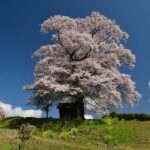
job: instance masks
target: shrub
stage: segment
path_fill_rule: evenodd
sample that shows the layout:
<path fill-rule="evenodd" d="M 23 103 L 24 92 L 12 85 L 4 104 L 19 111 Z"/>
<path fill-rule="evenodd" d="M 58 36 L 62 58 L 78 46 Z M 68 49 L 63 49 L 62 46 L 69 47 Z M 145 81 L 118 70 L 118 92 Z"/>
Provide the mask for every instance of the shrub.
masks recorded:
<path fill-rule="evenodd" d="M 104 119 L 105 127 L 105 134 L 103 138 L 103 142 L 106 144 L 110 145 L 115 144 L 115 146 L 118 142 L 116 138 L 113 137 L 115 137 L 113 131 L 115 130 L 115 126 L 114 125 L 119 121 L 117 119 L 113 119 L 109 117 L 108 117 Z"/>
<path fill-rule="evenodd" d="M 40 135 L 41 133 L 41 129 L 37 128 L 34 128 L 33 131 L 33 135 Z"/>
<path fill-rule="evenodd" d="M 135 119 L 135 115 L 133 114 L 126 114 L 126 116 L 124 118 L 127 120 L 134 120 Z"/>
<path fill-rule="evenodd" d="M 137 115 L 136 114 L 136 119 L 142 121 L 149 121 L 150 119 L 150 115 L 142 113 Z"/>
<path fill-rule="evenodd" d="M 19 129 L 18 134 L 18 138 L 22 140 L 20 141 L 25 141 L 30 139 L 32 135 L 32 132 L 33 126 L 32 126 L 29 124 L 22 124 Z"/>
<path fill-rule="evenodd" d="M 122 114 L 117 114 L 119 120 L 120 120 L 124 119 L 124 115 Z"/>
<path fill-rule="evenodd" d="M 112 112 L 112 114 L 111 112 L 109 116 L 113 118 L 117 118 L 118 116 L 116 115 L 119 115 L 115 112 Z"/>
<path fill-rule="evenodd" d="M 127 114 L 119 113 L 112 112 L 112 114 L 111 112 L 109 116 L 113 118 L 118 118 L 120 120 L 124 119 L 127 120 L 134 120 L 134 119 L 142 121 L 149 121 L 150 119 L 150 115 L 148 114 L 140 113 L 142 114 L 135 114 L 131 113 Z"/>
<path fill-rule="evenodd" d="M 31 139 L 32 136 L 32 132 L 33 126 L 32 126 L 29 124 L 22 124 L 19 129 L 18 134 L 18 139 L 22 140 L 21 141 L 21 143 L 19 145 L 19 150 L 23 149 L 24 147 L 24 145 L 26 141 Z"/>
<path fill-rule="evenodd" d="M 53 131 L 49 130 L 48 131 L 44 131 L 42 134 L 44 138 L 55 138 L 56 135 Z"/>
<path fill-rule="evenodd" d="M 60 134 L 60 138 L 64 140 L 66 140 L 70 138 L 70 131 L 65 131 L 67 132 L 63 132 Z"/>

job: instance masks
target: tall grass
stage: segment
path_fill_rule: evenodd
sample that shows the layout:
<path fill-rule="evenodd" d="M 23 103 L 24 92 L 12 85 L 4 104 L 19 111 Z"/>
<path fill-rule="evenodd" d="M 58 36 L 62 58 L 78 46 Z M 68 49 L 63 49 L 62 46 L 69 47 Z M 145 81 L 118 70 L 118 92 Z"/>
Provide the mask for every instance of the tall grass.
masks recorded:
<path fill-rule="evenodd" d="M 13 117 L 11 118 L 0 119 L 0 148 L 4 147 L 3 149 L 9 150 L 11 144 L 11 149 L 16 149 L 17 145 L 17 141 L 12 136 L 16 134 L 19 127 L 22 123 L 28 123 L 34 126 L 33 133 L 33 137 L 27 144 L 31 150 L 40 149 L 47 150 L 51 149 L 58 150 L 99 150 L 103 150 L 107 149 L 108 142 L 112 144 L 113 148 L 125 150 L 127 148 L 133 149 L 133 148 L 137 150 L 142 147 L 142 150 L 150 149 L 150 122 L 142 122 L 134 120 L 132 121 L 116 121 L 116 119 L 112 119 L 112 123 L 110 125 L 105 122 L 105 119 L 87 120 L 83 121 L 79 120 L 73 120 L 72 122 L 68 122 L 64 123 L 64 122 L 58 119 L 41 119 L 29 118 Z M 111 140 L 107 137 L 107 135 L 111 135 Z M 141 143 L 140 147 L 137 145 Z"/>

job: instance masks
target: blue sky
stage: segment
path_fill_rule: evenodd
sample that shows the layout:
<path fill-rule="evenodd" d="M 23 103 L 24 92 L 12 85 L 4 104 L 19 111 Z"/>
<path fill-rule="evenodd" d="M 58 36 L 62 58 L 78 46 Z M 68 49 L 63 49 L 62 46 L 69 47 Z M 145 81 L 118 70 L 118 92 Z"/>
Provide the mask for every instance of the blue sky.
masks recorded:
<path fill-rule="evenodd" d="M 116 20 L 117 24 L 130 35 L 130 37 L 126 44 L 126 47 L 130 48 L 136 56 L 137 60 L 135 69 L 131 71 L 129 70 L 124 70 L 131 75 L 133 80 L 135 80 L 137 84 L 137 90 L 141 93 L 143 97 L 141 101 L 132 109 L 123 109 L 120 111 L 127 112 L 139 112 L 150 113 L 150 101 L 148 102 L 150 98 L 150 91 L 148 85 L 150 77 L 150 60 L 150 8 L 150 0 L 113 0 L 109 1 L 105 0 L 12 0 L 14 1 L 6 0 L 0 0 L 0 101 L 11 104 L 14 106 L 20 106 L 24 108 L 28 108 L 26 105 L 26 99 L 30 94 L 27 92 L 22 90 L 22 86 L 32 83 L 34 79 L 33 76 L 33 72 L 35 63 L 31 56 L 33 52 L 41 46 L 45 44 L 49 43 L 50 37 L 40 33 L 40 24 L 46 19 L 50 16 L 58 14 L 66 15 L 72 17 L 84 17 L 88 15 L 93 11 L 98 11 L 109 18 Z M 56 110 L 53 110 L 51 114 L 56 115 Z"/>

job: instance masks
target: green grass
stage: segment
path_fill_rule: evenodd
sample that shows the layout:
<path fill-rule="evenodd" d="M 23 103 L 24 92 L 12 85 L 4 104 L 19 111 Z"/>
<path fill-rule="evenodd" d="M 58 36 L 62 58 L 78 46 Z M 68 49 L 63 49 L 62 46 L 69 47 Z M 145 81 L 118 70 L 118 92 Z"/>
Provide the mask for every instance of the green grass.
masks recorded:
<path fill-rule="evenodd" d="M 29 123 L 35 127 L 33 131 L 33 136 L 31 140 L 26 142 L 26 149 L 31 150 L 88 150 L 108 150 L 108 146 L 103 141 L 104 137 L 106 134 L 104 121 L 100 119 L 96 120 L 84 120 L 86 121 L 75 120 L 62 126 L 62 121 L 58 119 L 43 119 L 27 118 L 15 117 L 13 118 L 8 118 L 0 119 L 0 149 L 5 150 L 16 150 L 20 141 L 16 139 L 17 135 L 17 131 L 19 127 L 22 123 Z M 143 122 L 134 120 L 132 121 L 122 121 L 124 120 L 118 122 L 114 125 L 114 129 L 112 131 L 113 138 L 117 139 L 117 145 L 112 145 L 112 148 L 118 150 L 150 150 L 150 121 Z M 70 132 L 71 128 L 74 128 L 74 136 Z M 43 131 L 40 129 L 43 128 Z"/>

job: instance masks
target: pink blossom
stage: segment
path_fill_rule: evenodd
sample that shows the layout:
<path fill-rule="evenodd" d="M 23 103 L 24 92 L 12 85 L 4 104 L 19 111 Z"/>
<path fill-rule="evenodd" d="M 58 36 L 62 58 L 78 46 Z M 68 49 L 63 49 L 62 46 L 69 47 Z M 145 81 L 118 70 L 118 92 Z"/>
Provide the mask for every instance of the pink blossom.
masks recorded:
<path fill-rule="evenodd" d="M 97 12 L 92 12 L 91 15 L 84 18 L 78 18 L 74 19 L 66 16 L 57 15 L 46 20 L 41 26 L 41 31 L 45 33 L 52 31 L 53 33 L 52 35 L 53 45 L 47 45 L 43 46 L 34 53 L 34 56 L 38 58 L 38 61 L 36 65 L 34 74 L 35 76 L 35 80 L 33 84 L 29 86 L 26 86 L 26 89 L 32 91 L 36 96 L 40 96 L 47 97 L 53 99 L 59 99 L 67 95 L 78 96 L 80 95 L 84 97 L 85 104 L 91 105 L 92 108 L 99 112 L 104 113 L 120 108 L 124 104 L 132 106 L 140 99 L 141 95 L 136 91 L 135 82 L 132 81 L 129 75 L 124 74 L 120 72 L 120 67 L 126 65 L 133 68 L 135 64 L 135 56 L 129 49 L 125 48 L 122 44 L 122 40 L 127 40 L 129 35 L 120 28 L 115 21 L 111 20 Z M 86 100 L 87 96 L 90 99 Z"/>

